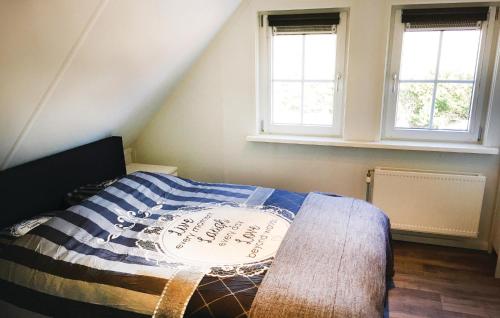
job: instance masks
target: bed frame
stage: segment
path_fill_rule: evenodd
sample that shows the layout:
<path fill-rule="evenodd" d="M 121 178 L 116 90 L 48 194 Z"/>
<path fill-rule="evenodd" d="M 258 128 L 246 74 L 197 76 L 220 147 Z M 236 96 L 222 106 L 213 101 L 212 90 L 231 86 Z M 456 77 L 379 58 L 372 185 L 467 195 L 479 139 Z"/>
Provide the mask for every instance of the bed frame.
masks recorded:
<path fill-rule="evenodd" d="M 23 219 L 45 212 L 65 208 L 63 201 L 65 194 L 82 185 L 100 182 L 125 175 L 126 171 L 122 141 L 122 137 L 109 137 L 104 139 L 40 159 L 17 166 L 0 172 L 0 228 L 13 224 Z"/>

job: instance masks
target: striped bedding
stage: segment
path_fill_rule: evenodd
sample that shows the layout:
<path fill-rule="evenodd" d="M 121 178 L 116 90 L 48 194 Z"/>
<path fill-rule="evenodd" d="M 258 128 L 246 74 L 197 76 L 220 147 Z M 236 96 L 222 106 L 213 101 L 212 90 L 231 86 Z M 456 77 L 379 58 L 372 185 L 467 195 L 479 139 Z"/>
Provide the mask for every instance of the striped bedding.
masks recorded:
<path fill-rule="evenodd" d="M 137 172 L 126 176 L 92 197 L 64 211 L 58 211 L 55 217 L 23 236 L 12 241 L 0 241 L 0 305 L 4 317 L 32 316 L 113 317 L 150 317 L 155 314 L 162 299 L 162 294 L 177 271 L 146 255 L 138 242 L 140 235 L 163 218 L 181 209 L 206 205 L 223 205 L 275 207 L 295 215 L 300 209 L 308 194 L 242 185 L 204 183 L 156 173 Z M 183 311 L 185 317 L 247 317 L 258 289 L 266 273 L 266 267 L 250 275 L 235 273 L 228 275 L 204 275 L 197 284 Z M 123 216 L 123 212 L 131 213 L 136 217 L 140 217 L 149 210 L 148 214 L 138 222 Z"/>

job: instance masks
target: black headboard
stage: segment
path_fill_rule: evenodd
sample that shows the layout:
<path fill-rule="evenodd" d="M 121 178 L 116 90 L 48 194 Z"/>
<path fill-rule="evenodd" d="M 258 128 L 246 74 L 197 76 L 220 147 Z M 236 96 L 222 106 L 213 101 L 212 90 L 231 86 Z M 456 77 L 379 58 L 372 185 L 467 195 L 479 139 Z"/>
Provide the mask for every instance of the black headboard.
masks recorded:
<path fill-rule="evenodd" d="M 49 211 L 63 208 L 64 195 L 79 186 L 91 183 L 95 183 L 125 175 L 126 171 L 122 141 L 122 137 L 109 137 L 104 139 L 14 167 L 0 172 L 0 227 L 2 228 L 25 218 Z"/>

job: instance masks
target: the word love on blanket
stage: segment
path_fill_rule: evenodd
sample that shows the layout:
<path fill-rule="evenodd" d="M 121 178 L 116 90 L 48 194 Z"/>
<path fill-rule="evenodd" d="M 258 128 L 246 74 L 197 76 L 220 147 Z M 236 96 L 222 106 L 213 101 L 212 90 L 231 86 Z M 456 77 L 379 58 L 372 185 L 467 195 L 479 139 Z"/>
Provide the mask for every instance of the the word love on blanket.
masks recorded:
<path fill-rule="evenodd" d="M 267 269 L 276 253 L 295 215 L 289 211 L 274 207 L 250 206 L 234 204 L 211 204 L 201 206 L 187 207 L 165 213 L 139 233 L 136 245 L 144 252 L 146 257 L 166 266 L 197 268 L 213 276 L 251 275 L 257 274 Z M 159 210 L 154 212 L 163 212 Z"/>

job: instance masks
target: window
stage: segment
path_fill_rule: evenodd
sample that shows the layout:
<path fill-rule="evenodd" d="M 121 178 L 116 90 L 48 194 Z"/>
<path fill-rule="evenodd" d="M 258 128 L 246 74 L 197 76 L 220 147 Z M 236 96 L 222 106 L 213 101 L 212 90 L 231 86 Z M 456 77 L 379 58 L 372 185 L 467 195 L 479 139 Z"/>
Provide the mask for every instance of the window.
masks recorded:
<path fill-rule="evenodd" d="M 319 13 L 310 14 L 263 15 L 260 42 L 260 117 L 261 131 L 268 133 L 305 135 L 322 135 L 329 136 L 340 135 L 343 110 L 343 81 L 345 46 L 345 35 L 346 13 Z"/>
<path fill-rule="evenodd" d="M 387 90 L 385 111 L 384 138 L 473 142 L 479 140 L 481 119 L 483 106 L 486 102 L 484 98 L 484 86 L 479 84 L 485 81 L 487 71 L 486 44 L 488 40 L 488 7 L 470 8 L 409 9 L 396 11 L 393 33 L 393 48 Z"/>

